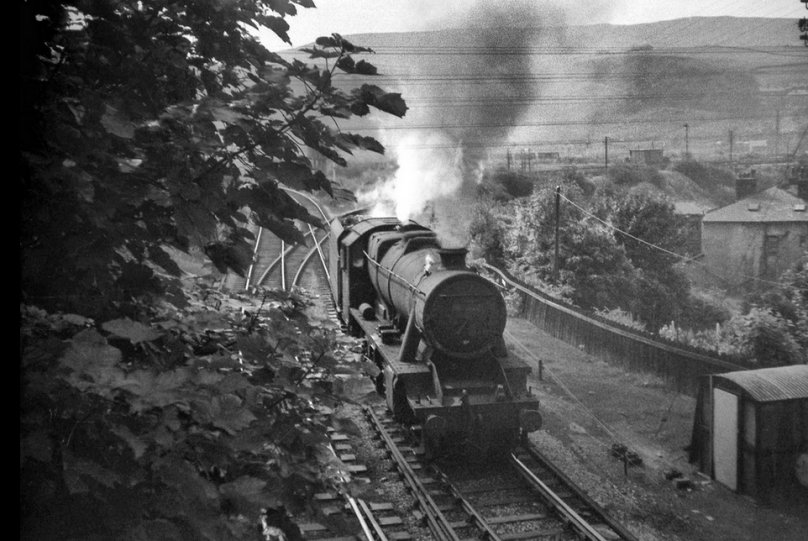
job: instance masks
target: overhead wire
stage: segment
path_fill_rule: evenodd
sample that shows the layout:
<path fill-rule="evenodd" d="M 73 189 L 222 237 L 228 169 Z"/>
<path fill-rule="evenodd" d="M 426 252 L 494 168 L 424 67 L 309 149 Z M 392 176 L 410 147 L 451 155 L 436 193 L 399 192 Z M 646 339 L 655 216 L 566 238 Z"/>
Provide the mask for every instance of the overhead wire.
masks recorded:
<path fill-rule="evenodd" d="M 703 266 L 708 273 L 730 283 L 729 279 L 716 273 L 705 264 L 693 258 L 678 254 L 662 247 L 635 236 L 623 230 L 604 220 L 580 206 L 562 194 L 558 194 L 560 197 L 589 217 L 601 223 L 610 229 L 619 233 L 651 248 L 662 252 L 688 263 L 694 263 Z M 753 276 L 739 273 L 739 276 L 771 285 L 782 287 L 787 286 L 787 284 L 768 280 Z"/>

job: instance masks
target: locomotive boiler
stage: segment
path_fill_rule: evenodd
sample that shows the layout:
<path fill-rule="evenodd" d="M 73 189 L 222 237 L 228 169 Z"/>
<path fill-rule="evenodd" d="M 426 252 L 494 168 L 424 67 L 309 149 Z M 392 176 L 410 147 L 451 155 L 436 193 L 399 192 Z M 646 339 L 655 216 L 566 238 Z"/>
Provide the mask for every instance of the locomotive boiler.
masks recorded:
<path fill-rule="evenodd" d="M 465 248 L 444 249 L 433 231 L 413 221 L 402 222 L 395 218 L 371 218 L 359 215 L 348 215 L 332 220 L 329 259 L 332 293 L 340 318 L 353 335 L 365 337 L 365 356 L 379 368 L 376 387 L 397 419 L 415 428 L 429 454 L 435 454 L 459 446 L 471 451 L 495 451 L 509 448 L 517 443 L 519 438 L 541 426 L 537 400 L 527 388 L 528 365 L 508 355 L 503 336 L 507 318 L 505 302 L 497 286 L 467 267 Z"/>

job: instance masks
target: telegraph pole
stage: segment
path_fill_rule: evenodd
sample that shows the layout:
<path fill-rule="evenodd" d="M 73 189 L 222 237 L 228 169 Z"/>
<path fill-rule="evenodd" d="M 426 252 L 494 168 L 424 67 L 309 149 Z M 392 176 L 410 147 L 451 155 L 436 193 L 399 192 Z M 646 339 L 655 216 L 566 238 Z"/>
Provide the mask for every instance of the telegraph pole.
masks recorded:
<path fill-rule="evenodd" d="M 686 146 L 685 151 L 685 160 L 689 159 L 689 127 L 688 123 L 684 123 L 685 133 L 685 142 Z"/>
<path fill-rule="evenodd" d="M 779 107 L 776 111 L 776 122 L 775 129 L 776 133 L 775 144 L 775 160 L 778 160 L 779 156 L 780 136 L 780 112 Z"/>
<path fill-rule="evenodd" d="M 730 167 L 732 166 L 733 158 L 733 144 L 734 142 L 733 131 L 731 128 L 729 131 L 729 155 Z"/>
<path fill-rule="evenodd" d="M 605 173 L 607 176 L 608 172 L 608 137 L 607 135 L 604 139 L 605 159 Z"/>
<path fill-rule="evenodd" d="M 557 185 L 555 195 L 555 249 L 553 269 L 553 273 L 556 280 L 558 279 L 559 265 L 559 238 L 560 216 L 560 198 L 561 190 L 560 186 Z"/>

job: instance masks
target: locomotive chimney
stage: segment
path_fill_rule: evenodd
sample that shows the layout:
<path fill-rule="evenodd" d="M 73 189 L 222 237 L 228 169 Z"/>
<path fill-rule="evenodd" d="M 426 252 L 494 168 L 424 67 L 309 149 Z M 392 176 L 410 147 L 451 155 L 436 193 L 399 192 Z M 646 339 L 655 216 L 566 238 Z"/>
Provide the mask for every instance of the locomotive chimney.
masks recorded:
<path fill-rule="evenodd" d="M 445 269 L 465 268 L 465 261 L 468 250 L 462 247 L 460 248 L 444 248 L 438 249 L 438 253 L 441 259 L 441 263 Z"/>

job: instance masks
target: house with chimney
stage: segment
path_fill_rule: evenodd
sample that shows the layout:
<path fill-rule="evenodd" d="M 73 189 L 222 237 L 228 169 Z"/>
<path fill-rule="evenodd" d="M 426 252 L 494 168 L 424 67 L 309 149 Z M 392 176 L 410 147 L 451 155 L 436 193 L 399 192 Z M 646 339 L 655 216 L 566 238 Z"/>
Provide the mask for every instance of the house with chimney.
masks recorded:
<path fill-rule="evenodd" d="M 778 186 L 757 192 L 755 175 L 753 171 L 738 177 L 736 184 L 737 202 L 705 213 L 701 223 L 701 247 L 706 270 L 722 286 L 730 290 L 758 288 L 763 284 L 759 279 L 774 281 L 808 251 L 808 183 L 798 182 L 794 185 Z"/>

